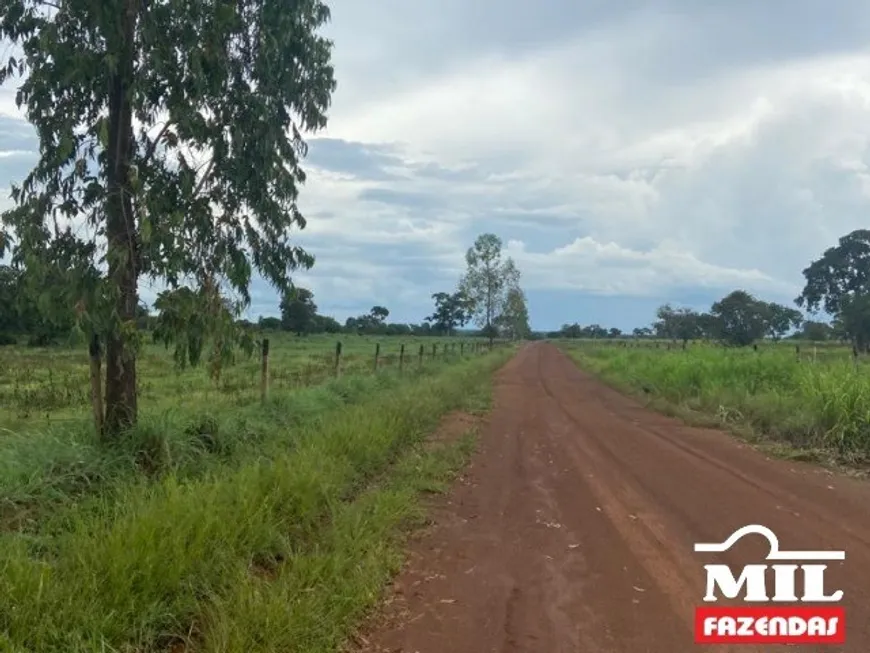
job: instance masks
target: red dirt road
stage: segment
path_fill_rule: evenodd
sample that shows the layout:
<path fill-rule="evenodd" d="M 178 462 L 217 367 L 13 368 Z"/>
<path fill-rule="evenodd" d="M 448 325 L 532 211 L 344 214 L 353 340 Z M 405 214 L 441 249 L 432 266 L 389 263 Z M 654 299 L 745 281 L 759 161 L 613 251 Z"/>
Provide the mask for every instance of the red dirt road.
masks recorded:
<path fill-rule="evenodd" d="M 778 535 L 781 549 L 845 549 L 846 561 L 830 563 L 825 589 L 843 589 L 847 619 L 846 646 L 791 647 L 794 651 L 870 652 L 870 483 L 838 476 L 808 465 L 769 459 L 725 434 L 690 427 L 647 410 L 578 370 L 558 349 L 545 343 L 526 346 L 498 373 L 495 408 L 481 437 L 481 447 L 465 477 L 436 511 L 436 527 L 413 544 L 409 565 L 396 581 L 397 592 L 385 623 L 369 635 L 365 650 L 413 653 L 672 653 L 708 649 L 724 652 L 728 646 L 700 647 L 693 643 L 693 610 L 702 603 L 705 586 L 703 563 L 720 562 L 731 564 L 762 563 L 769 549 L 759 536 L 747 537 L 725 554 L 695 554 L 693 543 L 722 541 L 737 528 L 752 523 L 764 524 Z M 773 647 L 739 646 L 730 651 L 770 651 Z"/>

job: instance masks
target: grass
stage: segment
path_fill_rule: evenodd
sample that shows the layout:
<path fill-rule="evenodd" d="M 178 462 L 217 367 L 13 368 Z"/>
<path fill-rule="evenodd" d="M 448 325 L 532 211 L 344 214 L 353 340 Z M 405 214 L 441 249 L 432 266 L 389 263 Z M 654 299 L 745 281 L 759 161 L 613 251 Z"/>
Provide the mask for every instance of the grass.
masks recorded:
<path fill-rule="evenodd" d="M 745 436 L 785 445 L 784 451 L 793 456 L 815 458 L 832 456 L 841 462 L 864 465 L 870 460 L 870 371 L 865 363 L 854 364 L 847 348 L 802 346 L 799 359 L 792 344 L 765 345 L 758 348 L 732 349 L 700 344 L 690 345 L 685 352 L 677 346 L 670 350 L 664 345 L 639 347 L 560 341 L 560 345 L 581 365 L 613 385 L 648 398 L 656 408 L 699 422 L 727 427 Z"/>
<path fill-rule="evenodd" d="M 89 368 L 86 348 L 36 348 L 1 346 L 0 351 L 0 428 L 14 431 L 74 423 L 89 419 Z M 336 342 L 342 342 L 341 370 L 346 374 L 369 372 L 373 366 L 376 343 L 381 345 L 380 367 L 397 368 L 401 345 L 405 344 L 405 365 L 419 365 L 420 346 L 424 351 L 423 364 L 433 360 L 433 345 L 436 350 L 435 360 L 443 357 L 445 343 L 456 350 L 449 355 L 459 355 L 463 343 L 467 353 L 478 339 L 339 335 L 317 335 L 300 338 L 284 333 L 270 334 L 270 384 L 279 391 L 320 384 L 333 376 Z M 175 367 L 171 354 L 163 346 L 147 343 L 139 356 L 139 390 L 142 404 L 153 410 L 180 408 L 187 409 L 193 404 L 231 403 L 239 407 L 259 399 L 261 361 L 257 354 L 248 359 L 240 356 L 235 365 L 226 368 L 217 384 L 209 379 L 204 366 L 180 371 Z"/>
<path fill-rule="evenodd" d="M 437 488 L 459 467 L 470 449 L 469 440 L 423 448 L 419 445 L 447 411 L 485 406 L 491 372 L 511 354 L 506 348 L 489 355 L 428 364 L 398 372 L 345 376 L 316 387 L 275 389 L 267 405 L 194 401 L 187 408 L 158 405 L 126 440 L 111 448 L 99 448 L 80 430 L 59 428 L 11 435 L 0 441 L 0 481 L 4 498 L 0 539 L 0 650 L 17 652 L 198 651 L 333 651 L 361 615 L 377 600 L 382 586 L 400 559 L 400 534 L 417 512 L 418 493 Z"/>
<path fill-rule="evenodd" d="M 146 376 L 155 366 L 144 366 L 143 377 L 156 387 L 172 389 L 142 400 L 143 411 L 138 426 L 110 448 L 96 443 L 87 405 L 76 407 L 76 417 L 51 421 L 29 420 L 17 430 L 6 429 L 0 440 L 0 530 L 36 532 L 54 527 L 52 518 L 60 507 L 85 503 L 95 496 L 102 500 L 127 484 L 155 480 L 169 473 L 182 480 L 198 477 L 214 469 L 241 465 L 252 459 L 270 459 L 294 444 L 298 433 L 317 426 L 323 417 L 340 408 L 359 404 L 375 394 L 393 393 L 408 382 L 425 378 L 462 359 L 460 353 L 430 357 L 433 343 L 443 352 L 444 342 L 426 342 L 427 358 L 409 361 L 400 375 L 396 364 L 388 364 L 372 375 L 371 359 L 367 367 L 358 362 L 366 348 L 374 349 L 373 339 L 359 339 L 357 353 L 348 354 L 341 378 L 316 377 L 320 385 L 274 385 L 266 405 L 259 403 L 259 380 L 255 391 L 213 389 L 204 369 L 183 372 L 186 388 L 173 376 L 174 369 L 169 363 L 162 375 Z M 328 343 L 289 338 L 273 348 L 272 376 L 310 364 Z M 382 351 L 398 350 L 398 342 L 383 342 Z M 60 361 L 72 354 L 59 352 Z M 64 362 L 55 362 L 61 370 Z"/>

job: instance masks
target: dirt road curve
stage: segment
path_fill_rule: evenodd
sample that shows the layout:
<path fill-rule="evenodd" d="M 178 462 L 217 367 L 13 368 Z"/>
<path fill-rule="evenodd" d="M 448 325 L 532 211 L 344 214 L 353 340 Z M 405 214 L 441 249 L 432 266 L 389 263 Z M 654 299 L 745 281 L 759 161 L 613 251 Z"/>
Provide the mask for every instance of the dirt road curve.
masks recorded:
<path fill-rule="evenodd" d="M 703 563 L 718 561 L 734 564 L 761 563 L 768 549 L 761 537 L 748 537 L 726 554 L 695 554 L 695 542 L 721 542 L 738 527 L 751 523 L 765 524 L 779 536 L 781 549 L 845 549 L 846 561 L 833 563 L 826 580 L 827 590 L 844 589 L 847 620 L 847 645 L 837 651 L 870 652 L 870 483 L 839 477 L 813 467 L 767 458 L 721 433 L 686 427 L 675 421 L 650 412 L 579 371 L 560 351 L 548 344 L 532 344 L 524 348 L 498 375 L 495 409 L 482 437 L 481 447 L 466 476 L 436 513 L 436 528 L 414 544 L 409 568 L 399 577 L 390 619 L 367 637 L 366 650 L 414 653 L 563 652 L 666 653 L 729 648 L 695 646 L 692 634 L 693 611 L 704 595 Z M 835 649 L 820 646 L 785 649 L 799 651 Z M 742 645 L 733 651 L 772 650 Z"/>

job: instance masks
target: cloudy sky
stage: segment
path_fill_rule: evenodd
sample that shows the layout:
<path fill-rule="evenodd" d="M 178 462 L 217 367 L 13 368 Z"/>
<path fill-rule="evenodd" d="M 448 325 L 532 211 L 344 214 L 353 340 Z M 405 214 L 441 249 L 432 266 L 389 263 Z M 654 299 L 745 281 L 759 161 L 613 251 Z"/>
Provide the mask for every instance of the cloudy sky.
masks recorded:
<path fill-rule="evenodd" d="M 465 250 L 481 232 L 496 232 L 521 269 L 534 328 L 549 329 L 573 321 L 628 328 L 649 323 L 656 306 L 666 301 L 701 308 L 738 286 L 771 300 L 788 302 L 800 292 L 803 267 L 846 232 L 869 225 L 870 188 L 870 4 L 859 0 L 455 0 L 333 0 L 329 34 L 334 40 L 338 84 L 328 129 L 312 139 L 301 205 L 310 223 L 299 240 L 317 256 L 316 267 L 297 281 L 313 289 L 321 311 L 343 319 L 381 303 L 391 310 L 391 320 L 418 322 L 431 310 L 431 293 L 453 288 L 463 269 Z M 33 161 L 33 138 L 10 107 L 11 88 L 2 90 L 0 102 L 0 185 L 20 177 Z M 276 314 L 277 300 L 266 285 L 255 288 L 251 316 Z"/>

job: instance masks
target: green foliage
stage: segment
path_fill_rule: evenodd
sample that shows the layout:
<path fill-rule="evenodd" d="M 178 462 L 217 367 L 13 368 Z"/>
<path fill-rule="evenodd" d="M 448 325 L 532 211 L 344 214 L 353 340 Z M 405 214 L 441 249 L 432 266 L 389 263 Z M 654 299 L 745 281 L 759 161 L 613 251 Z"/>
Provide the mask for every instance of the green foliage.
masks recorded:
<path fill-rule="evenodd" d="M 511 339 L 523 339 L 528 337 L 531 332 L 528 310 L 525 295 L 519 287 L 510 287 L 507 292 L 504 308 L 496 320 L 495 324 L 504 335 Z"/>
<path fill-rule="evenodd" d="M 795 302 L 814 313 L 823 308 L 827 313 L 836 317 L 839 324 L 858 349 L 864 351 L 870 346 L 870 320 L 866 315 L 870 293 L 870 230 L 859 229 L 840 238 L 837 246 L 828 248 L 819 259 L 812 262 L 803 272 L 807 284 Z"/>
<path fill-rule="evenodd" d="M 376 324 L 380 324 L 384 323 L 386 319 L 390 314 L 388 309 L 383 306 L 377 305 L 372 307 L 369 314 L 371 318 Z"/>
<path fill-rule="evenodd" d="M 456 328 L 464 326 L 471 318 L 469 300 L 461 290 L 453 293 L 440 292 L 432 294 L 432 298 L 435 302 L 435 310 L 433 314 L 424 319 L 431 324 L 433 330 L 437 333 L 453 334 Z"/>
<path fill-rule="evenodd" d="M 520 273 L 511 258 L 503 258 L 501 239 L 494 234 L 487 233 L 479 236 L 466 254 L 467 271 L 460 281 L 460 290 L 467 299 L 472 317 L 476 324 L 492 338 L 497 333 L 496 322 L 507 304 L 507 294 L 510 289 L 519 287 Z"/>
<path fill-rule="evenodd" d="M 753 435 L 784 442 L 798 449 L 823 451 L 827 455 L 832 454 L 844 461 L 865 464 L 870 458 L 870 377 L 862 364 L 857 370 L 846 348 L 824 347 L 827 354 L 796 359 L 793 347 L 771 344 L 757 350 L 714 347 L 699 345 L 677 352 L 653 348 L 629 348 L 565 344 L 569 353 L 585 367 L 612 383 L 641 393 L 656 406 L 683 417 L 709 425 L 736 427 L 745 434 L 748 427 Z"/>
<path fill-rule="evenodd" d="M 657 309 L 656 315 L 659 320 L 652 326 L 659 337 L 677 340 L 687 341 L 699 338 L 703 335 L 702 326 L 699 313 L 687 308 L 674 308 L 669 304 L 665 304 Z"/>
<path fill-rule="evenodd" d="M 834 337 L 833 330 L 830 325 L 823 322 L 807 320 L 803 323 L 800 331 L 794 337 L 815 342 L 827 341 Z"/>
<path fill-rule="evenodd" d="M 332 388 L 277 395 L 267 405 L 215 406 L 213 414 L 185 414 L 188 429 L 148 429 L 144 420 L 112 449 L 46 443 L 28 462 L 4 454 L 3 487 L 24 492 L 3 494 L 31 500 L 18 508 L 40 507 L 29 533 L 5 531 L 0 556 L 0 612 L 5 618 L 0 640 L 8 650 L 71 653 L 100 650 L 149 651 L 190 646 L 212 651 L 330 651 L 339 646 L 365 608 L 371 607 L 397 559 L 395 530 L 412 515 L 409 493 L 440 488 L 454 464 L 434 460 L 416 447 L 444 413 L 478 403 L 492 371 L 508 357 L 506 351 L 449 366 L 429 365 L 434 373 L 351 377 L 331 382 Z M 142 463 L 151 461 L 170 473 L 147 475 L 130 472 L 131 450 Z M 55 486 L 41 489 L 28 484 L 35 479 Z M 76 500 L 54 500 L 68 491 Z M 37 460 L 43 464 L 37 475 L 31 467 Z M 465 441 L 462 455 L 457 463 L 471 452 Z"/>
<path fill-rule="evenodd" d="M 793 329 L 799 329 L 803 322 L 803 314 L 795 309 L 772 302 L 768 302 L 766 306 L 767 335 L 776 341 L 780 339 L 789 331 Z"/>
<path fill-rule="evenodd" d="M 319 0 L 283 4 L 261 0 L 171 2 L 154 5 L 133 0 L 87 1 L 49 5 L 38 0 L 0 0 L 0 36 L 21 50 L 0 66 L 0 83 L 14 75 L 26 76 L 15 98 L 38 133 L 41 159 L 19 187 L 12 188 L 16 207 L 3 215 L 3 247 L 11 246 L 13 263 L 40 275 L 29 288 L 35 293 L 55 271 L 63 271 L 55 288 L 67 301 L 39 295 L 39 310 L 52 315 L 52 306 L 78 306 L 82 324 L 91 331 L 107 333 L 106 411 L 109 431 L 136 420 L 135 332 L 126 327 L 136 317 L 138 280 L 142 277 L 166 281 L 172 289 L 202 275 L 222 279 L 246 301 L 253 269 L 281 290 L 290 288 L 292 270 L 313 265 L 313 257 L 291 242 L 292 228 L 306 226 L 297 205 L 298 189 L 306 178 L 299 162 L 307 150 L 302 134 L 322 128 L 335 85 L 330 42 L 317 32 L 329 18 L 328 8 Z"/>
<path fill-rule="evenodd" d="M 603 338 L 610 337 L 610 331 L 606 329 L 598 324 L 589 325 L 584 327 L 577 323 L 571 324 L 564 324 L 559 331 L 554 333 L 552 337 L 575 338 Z"/>
<path fill-rule="evenodd" d="M 389 315 L 389 310 L 383 306 L 377 305 L 372 307 L 368 314 L 352 317 L 346 320 L 344 330 L 350 333 L 365 334 L 391 334 L 410 333 L 411 331 L 407 325 L 387 325 L 385 320 Z"/>
<path fill-rule="evenodd" d="M 313 332 L 316 325 L 315 320 L 317 316 L 317 306 L 314 302 L 312 292 L 306 288 L 294 287 L 283 295 L 280 303 L 281 319 L 281 326 L 283 330 L 294 332 L 301 335 Z"/>
<path fill-rule="evenodd" d="M 177 366 L 183 370 L 187 365 L 198 366 L 201 362 L 206 346 L 210 344 L 208 363 L 210 376 L 218 381 L 223 369 L 234 362 L 238 349 L 248 357 L 252 355 L 255 345 L 251 330 L 240 326 L 236 319 L 240 308 L 206 288 L 196 291 L 186 287 L 176 289 L 162 292 L 155 301 L 155 307 L 159 312 L 154 325 L 153 337 L 156 342 L 161 342 L 167 347 L 174 345 L 173 357 Z"/>
<path fill-rule="evenodd" d="M 828 248 L 819 259 L 814 261 L 802 271 L 807 283 L 800 296 L 795 300 L 798 305 L 814 312 L 821 308 L 831 315 L 837 315 L 841 309 L 841 302 L 850 296 L 870 294 L 870 230 L 859 229 L 840 238 L 837 246 Z"/>
<path fill-rule="evenodd" d="M 718 322 L 718 334 L 722 341 L 727 344 L 740 347 L 749 345 L 764 336 L 768 328 L 767 317 L 768 306 L 746 291 L 736 290 L 712 305 L 711 312 Z"/>
<path fill-rule="evenodd" d="M 843 331 L 850 336 L 855 346 L 859 351 L 866 352 L 870 346 L 870 295 L 862 294 L 844 297 L 840 302 L 839 309 L 838 322 Z"/>

